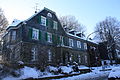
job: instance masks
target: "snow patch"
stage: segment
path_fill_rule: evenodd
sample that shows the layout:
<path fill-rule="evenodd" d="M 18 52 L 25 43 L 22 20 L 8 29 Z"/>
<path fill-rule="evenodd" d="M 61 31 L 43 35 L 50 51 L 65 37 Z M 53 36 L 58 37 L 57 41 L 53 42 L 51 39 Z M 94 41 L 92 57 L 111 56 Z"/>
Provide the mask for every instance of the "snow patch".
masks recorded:
<path fill-rule="evenodd" d="M 120 78 L 120 67 L 116 67 L 112 69 L 109 75 L 109 78 L 113 77 L 116 78 Z"/>
<path fill-rule="evenodd" d="M 21 78 L 25 78 L 23 79 L 31 77 L 36 78 L 38 78 L 39 77 L 40 71 L 39 71 L 35 68 L 33 68 L 25 66 L 25 67 L 21 69 L 22 74 Z"/>
<path fill-rule="evenodd" d="M 58 67 L 61 69 L 63 73 L 68 73 L 68 74 L 73 71 L 72 67 L 62 66 Z"/>
<path fill-rule="evenodd" d="M 22 21 L 15 19 L 14 19 L 12 23 L 13 24 L 8 25 L 11 26 L 17 26 L 19 23 L 23 22 Z"/>

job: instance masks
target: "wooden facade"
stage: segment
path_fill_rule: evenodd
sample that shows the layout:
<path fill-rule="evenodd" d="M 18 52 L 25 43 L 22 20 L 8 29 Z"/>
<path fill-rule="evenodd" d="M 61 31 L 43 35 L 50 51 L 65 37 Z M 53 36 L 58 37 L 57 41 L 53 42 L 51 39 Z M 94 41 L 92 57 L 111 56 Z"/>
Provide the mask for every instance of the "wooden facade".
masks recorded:
<path fill-rule="evenodd" d="M 3 38 L 4 43 L 3 46 L 3 53 L 4 61 L 7 62 L 15 62 L 21 61 L 25 63 L 26 64 L 36 64 L 41 66 L 45 66 L 52 65 L 56 66 L 61 64 L 66 65 L 69 63 L 69 64 L 73 64 L 75 62 L 79 64 L 80 65 L 88 65 L 89 59 L 89 57 L 87 53 L 87 45 L 86 40 L 81 39 L 79 36 L 72 35 L 65 32 L 61 24 L 56 15 L 56 13 L 46 8 L 44 8 L 44 9 L 34 15 L 28 19 L 24 21 L 19 22 L 19 24 L 10 26 L 6 29 L 7 31 Z"/>

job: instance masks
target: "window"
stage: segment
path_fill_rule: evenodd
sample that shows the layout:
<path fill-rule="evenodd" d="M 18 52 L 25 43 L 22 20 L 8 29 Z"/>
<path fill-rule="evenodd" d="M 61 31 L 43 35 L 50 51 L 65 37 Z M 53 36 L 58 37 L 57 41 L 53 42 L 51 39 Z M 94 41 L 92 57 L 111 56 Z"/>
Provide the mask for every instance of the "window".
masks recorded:
<path fill-rule="evenodd" d="M 87 45 L 88 44 L 84 43 L 84 49 L 87 49 Z"/>
<path fill-rule="evenodd" d="M 52 18 L 52 14 L 50 13 L 48 13 L 47 16 Z"/>
<path fill-rule="evenodd" d="M 32 57 L 32 61 L 35 61 L 37 58 L 37 52 L 36 47 L 33 47 L 31 50 Z"/>
<path fill-rule="evenodd" d="M 12 31 L 11 41 L 12 40 L 16 40 L 16 31 Z"/>
<path fill-rule="evenodd" d="M 63 38 L 63 36 L 60 36 L 60 39 L 61 45 L 64 45 Z"/>
<path fill-rule="evenodd" d="M 52 54 L 51 50 L 48 50 L 48 61 L 51 62 L 52 60 Z"/>
<path fill-rule="evenodd" d="M 81 42 L 79 41 L 77 41 L 77 47 L 80 48 L 81 48 Z"/>
<path fill-rule="evenodd" d="M 72 59 L 73 55 L 74 54 L 70 53 L 70 57 L 69 58 L 70 62 L 72 62 Z"/>
<path fill-rule="evenodd" d="M 78 60 L 80 64 L 81 62 L 81 57 L 82 56 L 78 55 Z"/>
<path fill-rule="evenodd" d="M 0 61 L 2 61 L 2 55 L 0 55 Z"/>
<path fill-rule="evenodd" d="M 41 16 L 41 25 L 46 26 L 46 17 Z"/>
<path fill-rule="evenodd" d="M 87 63 L 87 56 L 85 54 L 85 63 Z"/>
<path fill-rule="evenodd" d="M 52 43 L 52 34 L 50 33 L 46 33 L 48 34 L 47 38 L 48 36 L 48 42 Z"/>
<path fill-rule="evenodd" d="M 32 38 L 33 39 L 38 40 L 39 38 L 39 30 L 34 28 L 33 27 Z"/>
<path fill-rule="evenodd" d="M 53 29 L 57 30 L 57 27 L 58 25 L 56 21 L 53 21 Z"/>
<path fill-rule="evenodd" d="M 72 47 L 73 47 L 73 39 L 69 39 L 69 46 Z"/>

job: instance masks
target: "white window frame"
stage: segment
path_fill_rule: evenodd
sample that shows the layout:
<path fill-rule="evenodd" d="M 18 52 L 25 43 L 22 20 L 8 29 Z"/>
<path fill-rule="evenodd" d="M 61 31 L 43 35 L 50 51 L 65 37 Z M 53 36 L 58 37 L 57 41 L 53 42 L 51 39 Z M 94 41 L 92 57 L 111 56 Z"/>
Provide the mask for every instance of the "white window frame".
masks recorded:
<path fill-rule="evenodd" d="M 16 40 L 16 31 L 12 31 L 11 35 L 12 33 L 11 37 L 11 40 Z"/>
<path fill-rule="evenodd" d="M 52 43 L 52 34 L 48 32 L 47 35 L 49 44 L 50 43 Z"/>
<path fill-rule="evenodd" d="M 34 28 L 32 30 L 32 39 L 37 40 L 39 40 L 39 30 Z"/>
<path fill-rule="evenodd" d="M 81 62 L 81 55 L 78 55 L 78 60 L 80 64 Z"/>
<path fill-rule="evenodd" d="M 0 61 L 2 61 L 3 57 L 2 59 L 2 55 L 0 55 Z"/>
<path fill-rule="evenodd" d="M 87 50 L 87 43 L 84 43 L 84 49 Z"/>
<path fill-rule="evenodd" d="M 61 45 L 63 46 L 64 45 L 63 36 L 60 36 Z"/>
<path fill-rule="evenodd" d="M 53 29 L 57 30 L 58 29 L 58 25 L 57 21 L 53 21 Z"/>
<path fill-rule="evenodd" d="M 74 54 L 70 53 L 70 57 L 69 58 L 70 62 L 72 62 L 73 55 Z"/>
<path fill-rule="evenodd" d="M 48 50 L 48 61 L 51 62 L 52 60 L 52 54 L 51 50 Z"/>
<path fill-rule="evenodd" d="M 85 55 L 85 63 L 89 62 L 87 60 L 87 55 Z"/>
<path fill-rule="evenodd" d="M 69 46 L 72 47 L 74 46 L 73 41 L 74 40 L 69 38 Z"/>
<path fill-rule="evenodd" d="M 42 16 L 41 17 L 41 25 L 46 26 L 46 17 Z"/>
<path fill-rule="evenodd" d="M 81 41 L 77 41 L 77 47 L 80 48 L 81 48 Z"/>
<path fill-rule="evenodd" d="M 32 57 L 32 61 L 36 61 L 37 59 L 37 51 L 36 47 L 33 47 L 31 50 Z"/>

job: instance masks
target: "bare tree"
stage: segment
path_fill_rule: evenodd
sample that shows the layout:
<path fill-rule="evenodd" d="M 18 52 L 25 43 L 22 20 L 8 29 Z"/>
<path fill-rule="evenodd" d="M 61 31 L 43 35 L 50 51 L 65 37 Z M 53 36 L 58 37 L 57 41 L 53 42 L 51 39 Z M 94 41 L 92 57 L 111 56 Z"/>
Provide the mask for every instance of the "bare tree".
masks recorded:
<path fill-rule="evenodd" d="M 0 38 L 2 36 L 5 31 L 5 29 L 8 25 L 8 22 L 5 16 L 4 17 L 4 13 L 2 9 L 0 7 Z"/>
<path fill-rule="evenodd" d="M 71 30 L 75 30 L 73 31 L 79 32 L 84 34 L 85 30 L 86 30 L 85 26 L 84 26 L 78 22 L 78 19 L 77 21 L 75 16 L 69 16 L 71 15 L 67 16 L 63 16 L 59 17 L 59 19 L 63 27 L 63 29 L 64 27 L 66 31 L 69 32 Z"/>
<path fill-rule="evenodd" d="M 115 48 L 116 50 L 117 46 L 120 46 L 120 45 L 118 45 L 120 42 L 120 23 L 116 18 L 108 17 L 106 19 L 100 22 L 96 25 L 96 31 L 100 32 L 99 33 L 99 36 L 102 42 L 107 42 L 108 57 L 111 59 L 113 59 L 115 56 Z"/>

